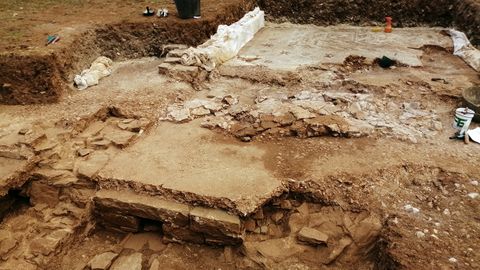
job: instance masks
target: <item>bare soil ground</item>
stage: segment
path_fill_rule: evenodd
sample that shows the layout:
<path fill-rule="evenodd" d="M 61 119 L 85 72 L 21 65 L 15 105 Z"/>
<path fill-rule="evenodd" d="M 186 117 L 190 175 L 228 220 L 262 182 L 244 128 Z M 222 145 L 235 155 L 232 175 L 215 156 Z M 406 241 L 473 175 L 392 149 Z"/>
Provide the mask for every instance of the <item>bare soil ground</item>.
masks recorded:
<path fill-rule="evenodd" d="M 0 106 L 0 204 L 14 207 L 0 208 L 0 269 L 92 269 L 92 258 L 107 264 L 96 269 L 480 269 L 480 144 L 449 140 L 454 109 L 461 105 L 461 90 L 480 83 L 480 76 L 460 59 L 453 56 L 447 42 L 434 46 L 415 45 L 415 48 L 394 48 L 419 66 L 400 65 L 385 70 L 372 61 L 377 52 L 393 53 L 384 47 L 378 48 L 368 37 L 351 44 L 332 35 L 338 46 L 326 48 L 324 39 L 301 35 L 303 31 L 288 23 L 285 31 L 262 32 L 236 58 L 222 67 L 197 90 L 190 83 L 158 74 L 157 65 L 165 60 L 155 57 L 115 62 L 112 75 L 98 85 L 79 92 L 70 88 L 56 104 Z M 169 219 L 150 220 L 151 211 L 127 196 L 127 202 L 98 210 L 97 191 L 101 189 L 113 192 L 130 191 L 146 199 L 164 199 L 187 206 L 192 216 L 192 210 L 207 206 L 219 210 L 206 219 L 217 222 L 212 226 L 191 216 L 187 223 L 197 232 L 185 231 Z M 66 16 L 58 20 L 69 26 L 71 21 L 80 20 L 77 9 L 92 15 L 95 20 L 118 21 L 119 14 L 133 14 L 132 2 L 118 3 L 118 9 L 112 9 L 109 3 L 89 2 L 26 2 L 22 10 L 35 11 L 13 16 L 34 16 L 38 21 L 48 13 L 52 18 L 62 9 Z M 235 223 L 238 220 L 242 233 L 242 244 L 224 245 L 233 235 L 223 233 L 226 224 L 219 222 L 220 217 Z M 435 28 L 426 39 L 404 39 L 405 43 L 424 40 L 423 45 L 431 45 L 443 38 Z M 37 45 L 52 28 L 43 31 L 28 30 L 33 39 L 25 42 Z M 169 113 L 186 108 L 190 116 L 179 122 Z M 12 2 L 3 2 L 2 16 L 17 8 Z M 306 33 L 319 32 L 314 26 L 302 26 Z M 117 213 L 112 210 L 122 206 L 132 213 Z M 353 54 L 334 55 L 336 47 Z M 24 35 L 8 46 L 21 46 Z M 324 30 L 341 35 L 342 27 Z M 10 19 L 5 24 L 12 27 L 18 22 Z M 174 10 L 170 3 L 159 3 Z M 299 43 L 303 54 L 297 55 Z M 280 192 L 267 193 L 281 187 Z M 293 40 L 290 44 L 278 40 Z M 146 22 L 142 17 L 132 19 Z"/>

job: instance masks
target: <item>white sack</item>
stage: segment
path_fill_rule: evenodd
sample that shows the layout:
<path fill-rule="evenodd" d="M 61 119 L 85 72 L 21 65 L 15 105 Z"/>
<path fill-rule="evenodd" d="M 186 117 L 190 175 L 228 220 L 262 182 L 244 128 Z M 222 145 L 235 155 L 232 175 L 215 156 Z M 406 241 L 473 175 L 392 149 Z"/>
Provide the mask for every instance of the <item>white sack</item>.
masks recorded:
<path fill-rule="evenodd" d="M 75 86 L 80 90 L 83 90 L 91 86 L 98 84 L 100 79 L 107 76 L 111 75 L 111 68 L 113 61 L 106 57 L 100 56 L 93 62 L 89 69 L 83 70 L 80 75 L 76 75 L 74 79 Z"/>
<path fill-rule="evenodd" d="M 189 48 L 182 57 L 182 64 L 187 65 L 193 65 L 200 66 L 208 70 L 212 69 L 216 66 L 225 62 L 234 57 L 238 54 L 242 47 L 246 45 L 254 36 L 265 25 L 264 12 L 257 7 L 252 11 L 248 13 L 241 19 L 235 23 L 229 26 L 224 25 L 220 25 L 217 30 L 217 33 L 211 37 L 208 41 L 196 48 Z"/>
<path fill-rule="evenodd" d="M 451 29 L 450 28 L 449 32 L 452 38 L 454 45 L 454 55 L 461 57 L 465 62 L 478 72 L 480 72 L 480 51 L 475 48 L 470 42 L 465 34 L 462 32 Z"/>

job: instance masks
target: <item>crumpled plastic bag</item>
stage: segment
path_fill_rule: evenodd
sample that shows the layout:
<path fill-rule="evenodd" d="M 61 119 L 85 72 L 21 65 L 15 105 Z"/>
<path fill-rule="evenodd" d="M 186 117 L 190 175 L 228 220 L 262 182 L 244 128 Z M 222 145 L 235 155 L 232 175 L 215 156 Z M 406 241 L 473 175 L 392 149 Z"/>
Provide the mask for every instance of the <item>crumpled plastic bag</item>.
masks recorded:
<path fill-rule="evenodd" d="M 468 64 L 474 69 L 478 72 L 480 72 L 480 51 L 473 46 L 468 39 L 466 35 L 462 32 L 450 28 L 449 33 L 452 38 L 454 45 L 454 52 L 453 54 L 460 57 Z"/>
<path fill-rule="evenodd" d="M 213 70 L 216 66 L 215 61 L 209 57 L 209 55 L 205 53 L 198 49 L 194 48 L 191 47 L 184 52 L 181 58 L 181 61 L 182 65 L 191 66 L 197 66 L 202 68 L 209 72 Z"/>
<path fill-rule="evenodd" d="M 112 71 L 111 68 L 113 61 L 105 56 L 100 56 L 91 64 L 90 68 L 82 71 L 81 74 L 74 76 L 74 84 L 79 90 L 83 90 L 91 86 L 98 84 L 100 79 L 107 76 L 111 75 Z"/>

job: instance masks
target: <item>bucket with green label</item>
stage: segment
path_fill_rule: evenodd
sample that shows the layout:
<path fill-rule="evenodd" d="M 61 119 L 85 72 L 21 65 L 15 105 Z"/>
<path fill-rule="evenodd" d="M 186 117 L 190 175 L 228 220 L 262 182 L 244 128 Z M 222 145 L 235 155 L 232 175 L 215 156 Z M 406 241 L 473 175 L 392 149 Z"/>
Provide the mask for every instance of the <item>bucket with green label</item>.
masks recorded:
<path fill-rule="evenodd" d="M 454 120 L 453 127 L 458 130 L 458 132 L 457 136 L 459 137 L 463 137 L 468 129 L 473 118 L 475 114 L 476 113 L 472 110 L 468 108 L 458 108 L 456 111 Z"/>

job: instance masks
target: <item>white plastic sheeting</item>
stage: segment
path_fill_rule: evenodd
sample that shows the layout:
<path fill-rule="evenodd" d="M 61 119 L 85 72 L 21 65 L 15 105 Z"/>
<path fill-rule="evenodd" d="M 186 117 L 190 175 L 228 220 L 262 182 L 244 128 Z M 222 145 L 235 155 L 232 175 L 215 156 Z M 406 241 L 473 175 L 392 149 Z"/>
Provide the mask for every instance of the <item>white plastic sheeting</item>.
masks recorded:
<path fill-rule="evenodd" d="M 217 33 L 211 37 L 208 41 L 196 48 L 190 48 L 182 55 L 182 64 L 192 66 L 190 65 L 200 66 L 207 70 L 212 70 L 216 66 L 223 63 L 237 55 L 243 46 L 245 46 L 254 36 L 259 30 L 265 26 L 264 12 L 257 7 L 253 11 L 249 12 L 241 19 L 237 22 L 229 26 L 224 25 L 220 25 L 217 30 Z"/>
<path fill-rule="evenodd" d="M 83 70 L 80 75 L 76 75 L 74 79 L 75 86 L 80 90 L 83 90 L 93 85 L 97 85 L 100 79 L 107 76 L 111 75 L 111 68 L 113 61 L 105 56 L 100 56 L 93 62 L 89 69 Z"/>
<path fill-rule="evenodd" d="M 468 136 L 474 141 L 478 143 L 480 143 L 480 128 L 478 128 L 471 130 L 467 131 Z"/>
<path fill-rule="evenodd" d="M 454 55 L 461 57 L 465 62 L 478 72 L 480 72 L 480 51 L 473 46 L 468 39 L 466 35 L 462 32 L 451 29 L 448 31 L 452 38 L 454 45 Z"/>

